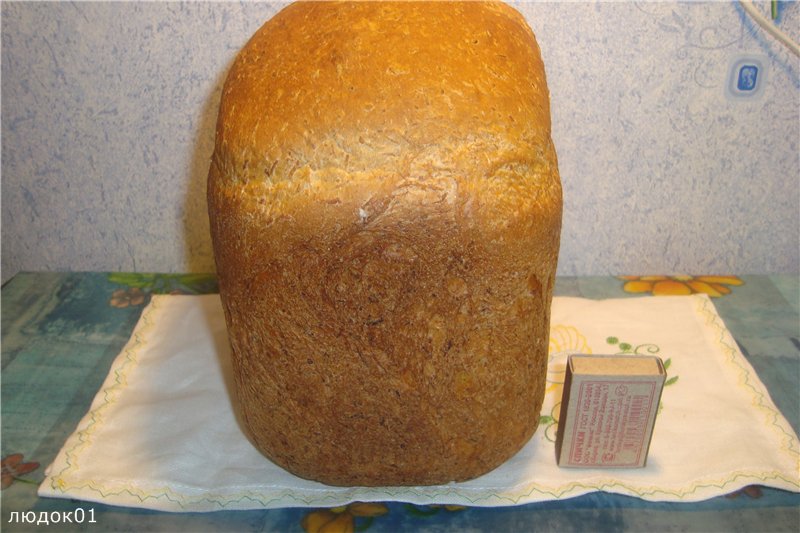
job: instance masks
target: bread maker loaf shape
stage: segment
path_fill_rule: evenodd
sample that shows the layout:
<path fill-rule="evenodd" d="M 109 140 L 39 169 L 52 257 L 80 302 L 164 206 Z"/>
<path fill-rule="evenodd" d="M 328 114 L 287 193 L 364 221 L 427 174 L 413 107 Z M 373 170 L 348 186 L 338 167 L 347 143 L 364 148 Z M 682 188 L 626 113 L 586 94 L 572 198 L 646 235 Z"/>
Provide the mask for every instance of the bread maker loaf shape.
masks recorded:
<path fill-rule="evenodd" d="M 530 439 L 538 423 L 545 385 L 550 309 L 559 245 L 562 203 L 544 67 L 535 37 L 523 17 L 510 6 L 493 3 L 318 2 L 290 4 L 263 25 L 238 54 L 223 86 L 208 185 L 209 215 L 221 297 L 228 328 L 239 408 L 252 441 L 266 457 L 298 476 L 333 485 L 430 485 L 470 479 L 492 470 L 511 457 Z"/>

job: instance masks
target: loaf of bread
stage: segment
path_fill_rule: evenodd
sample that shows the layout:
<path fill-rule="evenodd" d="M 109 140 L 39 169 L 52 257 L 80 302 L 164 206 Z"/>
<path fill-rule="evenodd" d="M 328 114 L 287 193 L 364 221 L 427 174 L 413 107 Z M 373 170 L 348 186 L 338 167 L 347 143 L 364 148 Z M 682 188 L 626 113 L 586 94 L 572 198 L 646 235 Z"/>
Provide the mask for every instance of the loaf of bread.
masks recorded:
<path fill-rule="evenodd" d="M 464 2 L 303 2 L 287 6 L 259 29 L 235 59 L 223 88 L 208 184 L 209 213 L 221 295 L 228 327 L 241 415 L 254 444 L 272 461 L 297 475 L 333 485 L 421 485 L 466 480 L 490 471 L 515 454 L 535 432 L 544 395 L 550 310 L 561 223 L 561 188 L 551 136 L 549 98 L 543 65 L 534 35 L 520 14 L 505 4 Z"/>

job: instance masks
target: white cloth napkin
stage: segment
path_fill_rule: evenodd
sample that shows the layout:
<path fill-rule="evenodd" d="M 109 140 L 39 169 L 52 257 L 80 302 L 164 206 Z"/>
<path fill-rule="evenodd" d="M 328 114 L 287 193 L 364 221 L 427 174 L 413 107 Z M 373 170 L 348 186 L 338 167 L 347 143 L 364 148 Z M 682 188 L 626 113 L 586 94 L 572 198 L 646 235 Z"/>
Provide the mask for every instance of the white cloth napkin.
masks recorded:
<path fill-rule="evenodd" d="M 553 302 L 548 383 L 540 427 L 525 447 L 504 465 L 481 477 L 467 482 L 428 487 L 340 488 L 297 478 L 265 459 L 247 440 L 232 408 L 228 341 L 219 296 L 154 296 L 87 413 L 47 471 L 38 494 L 171 511 L 204 511 L 302 506 L 338 506 L 354 501 L 403 501 L 418 504 L 457 504 L 477 506 L 503 506 L 571 497 L 594 491 L 608 491 L 656 501 L 699 501 L 755 483 L 800 492 L 798 440 L 705 295 L 642 298 L 599 301 L 558 297 Z M 555 464 L 554 441 L 567 353 L 600 353 L 635 352 L 659 355 L 668 365 L 668 378 L 645 469 L 561 469 Z"/>

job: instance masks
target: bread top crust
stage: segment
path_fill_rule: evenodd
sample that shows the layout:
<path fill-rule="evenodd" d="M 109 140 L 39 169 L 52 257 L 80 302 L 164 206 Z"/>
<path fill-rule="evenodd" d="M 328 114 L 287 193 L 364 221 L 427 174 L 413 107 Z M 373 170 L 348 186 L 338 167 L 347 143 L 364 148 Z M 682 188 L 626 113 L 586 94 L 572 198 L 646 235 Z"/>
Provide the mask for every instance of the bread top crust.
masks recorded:
<path fill-rule="evenodd" d="M 515 151 L 521 141 L 535 145 L 550 141 L 549 101 L 543 65 L 534 35 L 519 12 L 502 3 L 456 2 L 298 2 L 283 9 L 257 31 L 240 53 L 230 71 L 223 90 L 216 135 L 215 159 L 225 176 L 247 177 L 247 165 L 273 162 L 270 170 L 259 169 L 272 180 L 291 179 L 298 166 L 290 162 L 308 162 L 312 168 L 332 167 L 349 170 L 370 170 L 396 153 L 422 152 L 431 145 L 445 146 L 455 137 L 473 136 L 490 139 Z M 495 154 L 500 159 L 519 159 L 511 154 Z M 504 161 L 488 161 L 496 166 Z"/>
<path fill-rule="evenodd" d="M 287 7 L 262 26 L 242 50 L 230 70 L 222 95 L 208 188 L 212 227 L 241 223 L 241 227 L 257 227 L 262 241 L 252 265 L 306 243 L 312 234 L 334 242 L 347 227 L 359 231 L 427 224 L 432 233 L 451 223 L 483 243 L 496 243 L 498 255 L 526 258 L 536 246 L 557 250 L 562 200 L 556 153 L 550 138 L 549 100 L 544 69 L 534 35 L 520 14 L 506 4 L 468 2 L 301 2 Z M 251 245 L 236 245 L 237 254 L 241 251 Z"/>

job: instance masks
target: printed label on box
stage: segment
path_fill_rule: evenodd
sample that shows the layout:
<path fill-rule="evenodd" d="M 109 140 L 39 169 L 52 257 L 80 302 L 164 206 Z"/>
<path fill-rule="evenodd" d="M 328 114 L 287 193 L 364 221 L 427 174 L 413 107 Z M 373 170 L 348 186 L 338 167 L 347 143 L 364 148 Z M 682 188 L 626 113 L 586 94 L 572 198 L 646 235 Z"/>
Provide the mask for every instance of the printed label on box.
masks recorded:
<path fill-rule="evenodd" d="M 645 440 L 648 432 L 648 419 L 656 393 L 656 384 L 637 381 L 587 381 L 580 384 L 577 398 L 578 414 L 572 433 L 572 446 L 569 452 L 569 464 L 585 466 L 600 466 L 612 463 L 616 466 L 637 466 L 640 462 L 642 453 L 647 451 Z"/>
<path fill-rule="evenodd" d="M 556 460 L 560 466 L 599 468 L 637 468 L 645 465 L 666 372 L 660 359 L 653 356 L 605 355 L 572 354 L 568 359 L 556 440 Z"/>

